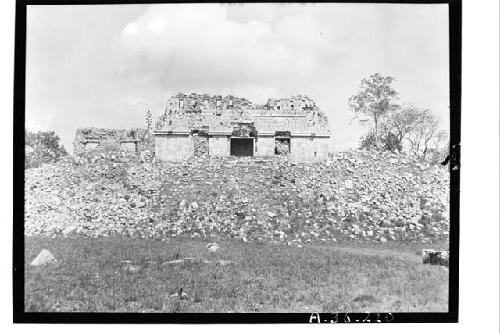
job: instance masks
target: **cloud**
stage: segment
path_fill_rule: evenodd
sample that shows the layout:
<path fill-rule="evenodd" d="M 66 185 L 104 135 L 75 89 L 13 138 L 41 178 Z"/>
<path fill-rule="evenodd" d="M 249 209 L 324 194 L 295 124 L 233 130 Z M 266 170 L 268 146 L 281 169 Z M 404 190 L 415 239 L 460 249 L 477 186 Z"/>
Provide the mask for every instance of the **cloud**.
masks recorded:
<path fill-rule="evenodd" d="M 310 17 L 284 17 L 274 30 L 266 23 L 256 20 L 241 22 L 231 21 L 228 17 L 226 8 L 220 5 L 180 5 L 154 6 L 124 28 L 120 37 L 120 45 L 125 55 L 120 65 L 127 77 L 141 78 L 141 82 L 166 88 L 210 90 L 214 92 L 230 88 L 241 91 L 244 87 L 266 86 L 274 92 L 277 86 L 286 85 L 290 82 L 306 81 L 318 70 L 317 55 L 329 51 L 330 47 L 321 41 L 321 24 Z M 273 97 L 256 94 L 258 98 Z M 262 92 L 267 89 L 249 89 Z"/>

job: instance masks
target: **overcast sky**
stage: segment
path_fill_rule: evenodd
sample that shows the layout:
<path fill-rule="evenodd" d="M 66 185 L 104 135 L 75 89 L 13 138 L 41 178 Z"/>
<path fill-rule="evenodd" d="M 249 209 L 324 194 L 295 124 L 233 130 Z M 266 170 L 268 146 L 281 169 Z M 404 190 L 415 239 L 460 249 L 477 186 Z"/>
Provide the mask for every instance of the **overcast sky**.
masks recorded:
<path fill-rule="evenodd" d="M 149 108 L 156 119 L 164 110 L 167 99 L 178 92 L 191 92 L 240 96 L 262 104 L 268 97 L 285 98 L 297 94 L 307 94 L 327 114 L 332 132 L 332 149 L 339 150 L 356 147 L 360 136 L 369 129 L 351 121 L 353 114 L 348 107 L 348 98 L 357 91 L 361 80 L 376 72 L 396 77 L 395 85 L 402 101 L 431 109 L 440 119 L 444 128 L 449 127 L 448 5 L 380 4 L 322 4 L 300 5 L 253 4 L 237 5 L 197 4 L 176 5 L 28 6 L 27 23 L 26 127 L 31 130 L 55 130 L 70 151 L 76 130 L 81 127 L 129 128 L 145 126 L 145 112 Z"/>

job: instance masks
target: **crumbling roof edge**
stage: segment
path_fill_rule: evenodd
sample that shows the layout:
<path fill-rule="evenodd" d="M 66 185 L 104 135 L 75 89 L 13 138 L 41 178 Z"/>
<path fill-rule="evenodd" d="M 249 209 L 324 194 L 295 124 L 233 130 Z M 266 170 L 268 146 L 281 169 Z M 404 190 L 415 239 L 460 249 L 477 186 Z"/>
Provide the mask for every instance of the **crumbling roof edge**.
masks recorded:
<path fill-rule="evenodd" d="M 291 135 L 291 137 L 319 137 L 323 138 L 325 137 L 330 138 L 331 136 L 330 134 L 326 133 L 309 133 L 311 132 L 305 133 L 296 133 L 292 132 Z"/>
<path fill-rule="evenodd" d="M 155 131 L 154 130 L 154 135 L 187 135 L 191 134 L 191 131 L 183 131 L 165 130 L 157 131 L 159 130 Z"/>
<path fill-rule="evenodd" d="M 305 118 L 308 116 L 304 115 L 297 115 L 279 114 L 273 114 L 269 115 L 251 115 L 251 117 L 258 118 L 258 117 L 271 118 L 282 118 L 280 117 L 287 118 Z"/>
<path fill-rule="evenodd" d="M 303 132 L 299 133 L 295 132 L 291 132 L 291 137 L 307 137 L 326 138 L 330 138 L 332 134 L 326 133 L 317 133 Z M 154 131 L 154 135 L 162 136 L 175 135 L 190 135 L 192 131 Z M 214 136 L 225 136 L 232 135 L 233 131 L 212 131 L 214 132 L 209 131 L 207 135 Z M 257 137 L 264 136 L 275 136 L 275 132 L 257 132 Z"/>

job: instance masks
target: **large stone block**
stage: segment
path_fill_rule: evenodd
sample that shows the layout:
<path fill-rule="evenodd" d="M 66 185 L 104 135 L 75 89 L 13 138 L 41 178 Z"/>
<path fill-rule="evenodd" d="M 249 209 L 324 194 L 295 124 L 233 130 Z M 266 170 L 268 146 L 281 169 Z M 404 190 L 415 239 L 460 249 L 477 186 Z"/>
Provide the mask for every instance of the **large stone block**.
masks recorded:
<path fill-rule="evenodd" d="M 424 264 L 439 265 L 445 266 L 449 266 L 449 251 L 438 251 L 431 249 L 426 249 L 422 250 L 422 259 Z"/>

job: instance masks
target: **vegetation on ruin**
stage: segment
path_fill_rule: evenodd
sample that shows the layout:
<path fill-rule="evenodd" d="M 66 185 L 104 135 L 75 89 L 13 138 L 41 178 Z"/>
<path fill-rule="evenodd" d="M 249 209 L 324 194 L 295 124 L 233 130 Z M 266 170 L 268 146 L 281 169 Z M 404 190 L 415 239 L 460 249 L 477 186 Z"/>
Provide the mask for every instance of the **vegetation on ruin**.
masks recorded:
<path fill-rule="evenodd" d="M 355 113 L 355 117 L 366 116 L 360 119 L 361 124 L 373 123 L 373 127 L 360 140 L 360 147 L 364 149 L 372 149 L 401 152 L 405 150 L 410 154 L 420 159 L 429 161 L 434 164 L 443 161 L 447 154 L 449 145 L 447 131 L 439 129 L 439 120 L 431 110 L 410 104 L 405 105 L 400 103 L 398 92 L 391 85 L 395 79 L 390 76 L 384 76 L 377 73 L 362 81 L 357 94 L 351 96 L 349 103 L 351 109 Z"/>
<path fill-rule="evenodd" d="M 119 238 L 96 239 L 27 237 L 25 255 L 25 311 L 100 312 L 353 312 L 447 312 L 448 299 L 448 269 L 441 266 L 422 265 L 420 254 L 422 249 L 429 245 L 393 242 L 366 245 L 349 242 L 335 244 L 314 243 L 302 248 L 292 246 L 254 243 L 217 239 L 220 249 L 214 253 L 207 251 L 204 241 L 185 238 L 175 238 L 167 242 L 150 240 Z M 36 267 L 28 265 L 43 247 L 52 252 L 59 261 L 51 265 Z M 193 257 L 200 260 L 226 260 L 227 265 L 207 264 L 200 261 L 175 265 L 165 262 L 186 257 Z M 172 296 L 181 289 L 186 295 L 182 297 Z"/>
<path fill-rule="evenodd" d="M 63 145 L 60 145 L 60 138 L 56 135 L 54 131 L 44 131 L 32 132 L 25 130 L 25 168 L 39 167 L 44 163 L 50 163 L 59 161 L 63 156 L 68 155 Z"/>
<path fill-rule="evenodd" d="M 357 116 L 365 116 L 369 118 L 361 118 L 361 124 L 372 120 L 374 127 L 374 134 L 375 142 L 377 142 L 379 138 L 379 129 L 380 123 L 388 113 L 398 108 L 397 100 L 398 96 L 397 92 L 391 85 L 394 80 L 394 78 L 390 76 L 384 76 L 379 73 L 375 73 L 368 78 L 361 81 L 359 93 L 351 96 L 349 100 L 349 105 L 356 115 Z"/>

